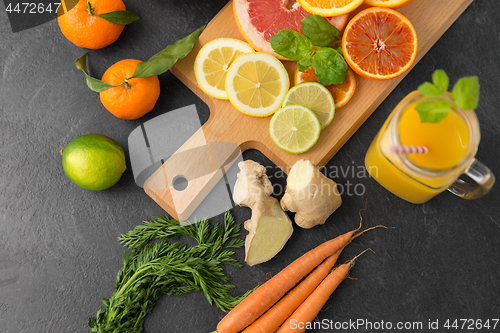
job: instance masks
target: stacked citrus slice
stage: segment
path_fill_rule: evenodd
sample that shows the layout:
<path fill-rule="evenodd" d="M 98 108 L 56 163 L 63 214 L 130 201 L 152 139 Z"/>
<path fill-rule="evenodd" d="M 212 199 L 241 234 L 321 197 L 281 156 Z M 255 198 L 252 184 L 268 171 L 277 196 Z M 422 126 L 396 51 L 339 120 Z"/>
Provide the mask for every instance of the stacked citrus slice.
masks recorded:
<path fill-rule="evenodd" d="M 243 53 L 247 53 L 254 52 L 253 48 L 249 45 L 241 40 L 230 38 L 218 38 L 206 43 L 200 50 L 195 60 L 194 67 L 195 76 L 198 84 L 201 89 L 210 96 L 220 99 L 228 99 L 225 89 L 225 80 L 228 69 L 234 59 Z"/>
<path fill-rule="evenodd" d="M 314 112 L 320 122 L 322 129 L 329 125 L 333 119 L 335 111 L 335 104 L 331 94 L 324 86 L 316 82 L 306 82 L 293 86 L 287 94 L 283 102 L 283 106 L 292 105 L 300 105 L 306 107 Z"/>
<path fill-rule="evenodd" d="M 352 97 L 356 88 L 356 81 L 354 72 L 350 69 L 349 69 L 344 83 L 340 84 L 330 85 L 326 86 L 326 88 L 331 94 L 335 103 L 335 109 L 343 107 Z M 295 76 L 295 83 L 296 85 L 300 84 L 304 82 L 317 82 L 313 67 L 311 67 L 306 70 L 302 72 L 297 70 Z"/>
<path fill-rule="evenodd" d="M 275 113 L 270 122 L 270 135 L 275 144 L 280 148 L 290 153 L 299 154 L 308 151 L 318 141 L 321 130 L 321 125 L 316 115 L 310 109 L 300 105 L 287 105 Z"/>

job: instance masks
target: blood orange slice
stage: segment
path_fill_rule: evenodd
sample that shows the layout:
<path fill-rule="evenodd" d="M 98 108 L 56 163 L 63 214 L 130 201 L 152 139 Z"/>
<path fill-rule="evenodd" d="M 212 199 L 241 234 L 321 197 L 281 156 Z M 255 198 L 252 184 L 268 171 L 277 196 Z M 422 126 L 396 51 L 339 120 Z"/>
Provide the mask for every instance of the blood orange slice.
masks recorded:
<path fill-rule="evenodd" d="M 352 97 L 356 88 L 356 81 L 354 72 L 350 69 L 349 69 L 344 83 L 340 84 L 326 86 L 332 95 L 335 105 L 335 109 L 337 109 L 347 104 L 347 103 Z M 311 67 L 305 71 L 301 72 L 297 70 L 295 76 L 295 85 L 305 82 L 317 82 L 314 71 L 315 70 Z"/>
<path fill-rule="evenodd" d="M 235 18 L 238 28 L 245 39 L 252 47 L 258 51 L 270 53 L 282 60 L 286 59 L 276 54 L 269 43 L 269 39 L 280 30 L 285 29 L 292 29 L 301 33 L 301 20 L 310 14 L 301 7 L 299 3 L 294 0 L 233 0 L 233 7 Z M 347 23 L 348 15 L 339 15 L 341 16 L 327 17 L 325 18 L 338 29 L 342 31 Z"/>
<path fill-rule="evenodd" d="M 363 10 L 350 21 L 345 29 L 342 40 L 342 48 L 345 59 L 349 66 L 357 73 L 366 78 L 382 80 L 397 77 L 409 69 L 413 63 L 417 54 L 418 42 L 417 34 L 412 24 L 405 16 L 394 10 L 387 8 L 374 7 Z"/>

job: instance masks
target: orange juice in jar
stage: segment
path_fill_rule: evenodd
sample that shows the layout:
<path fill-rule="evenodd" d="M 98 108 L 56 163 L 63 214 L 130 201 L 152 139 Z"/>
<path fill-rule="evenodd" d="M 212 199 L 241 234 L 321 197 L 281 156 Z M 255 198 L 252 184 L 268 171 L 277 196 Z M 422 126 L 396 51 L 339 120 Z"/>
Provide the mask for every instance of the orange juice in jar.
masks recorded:
<path fill-rule="evenodd" d="M 437 123 L 422 123 L 415 108 L 417 104 L 430 99 L 415 91 L 406 96 L 396 107 L 386 121 L 368 149 L 365 159 L 365 165 L 370 175 L 388 190 L 400 198 L 413 203 L 423 203 L 447 189 L 458 196 L 468 199 L 477 198 L 487 193 L 495 181 L 495 177 L 488 168 L 474 158 L 480 139 L 480 134 L 478 120 L 473 110 L 462 110 L 457 107 L 452 106 L 445 119 Z M 407 145 L 426 147 L 428 151 L 422 154 L 406 153 L 394 153 L 394 147 L 402 147 Z M 472 179 L 473 183 L 466 182 L 459 177 L 465 173 Z"/>

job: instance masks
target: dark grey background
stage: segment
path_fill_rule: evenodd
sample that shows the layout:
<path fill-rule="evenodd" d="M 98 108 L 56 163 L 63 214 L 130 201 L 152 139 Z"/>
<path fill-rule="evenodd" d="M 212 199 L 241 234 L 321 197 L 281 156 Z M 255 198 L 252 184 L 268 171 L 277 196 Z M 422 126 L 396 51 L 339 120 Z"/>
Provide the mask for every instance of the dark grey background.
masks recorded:
<path fill-rule="evenodd" d="M 117 119 L 102 107 L 98 95 L 85 87 L 83 75 L 73 64 L 84 51 L 63 38 L 56 21 L 13 34 L 4 8 L 0 7 L 0 330 L 6 333 L 29 332 L 88 332 L 87 318 L 95 315 L 102 305 L 100 299 L 111 296 L 124 249 L 117 241 L 118 236 L 162 211 L 134 182 L 130 166 L 116 186 L 101 192 L 86 191 L 71 183 L 63 173 L 59 150 L 75 137 L 89 133 L 99 133 L 115 138 L 127 152 L 127 138 L 131 130 L 145 121 L 170 110 L 196 103 L 203 123 L 208 119 L 209 109 L 169 72 L 160 76 L 161 96 L 154 110 L 140 120 L 128 121 Z M 500 193 L 498 183 L 487 196 L 475 201 L 465 201 L 447 192 L 422 205 L 409 204 L 393 196 L 370 178 L 340 175 L 336 180 L 340 185 L 355 184 L 366 191 L 360 196 L 343 194 L 343 204 L 325 224 L 306 231 L 297 227 L 283 251 L 269 262 L 253 267 L 227 268 L 238 294 L 261 283 L 300 255 L 324 241 L 359 226 L 358 212 L 368 201 L 368 209 L 363 214 L 365 226 L 382 225 L 397 227 L 391 230 L 376 230 L 362 236 L 346 249 L 340 260 L 344 262 L 368 247 L 376 251 L 362 256 L 351 272 L 352 279 L 344 281 L 319 315 L 319 319 L 339 321 L 366 319 L 373 322 L 423 321 L 439 319 L 441 328 L 446 319 L 466 318 L 486 320 L 499 317 L 500 277 L 500 221 L 499 216 Z M 500 2 L 496 0 L 476 0 L 452 26 L 330 162 L 328 167 L 361 168 L 369 144 L 394 106 L 408 93 L 430 78 L 435 69 L 444 68 L 453 83 L 461 76 L 478 75 L 481 83 L 481 99 L 477 112 L 482 131 L 482 140 L 477 157 L 500 176 L 498 145 L 500 137 L 500 78 L 498 47 Z M 153 0 L 136 2 L 126 1 L 127 8 L 140 16 L 140 20 L 126 27 L 118 41 L 102 50 L 90 51 L 90 73 L 99 78 L 109 66 L 122 59 L 133 58 L 144 60 L 210 20 L 228 2 L 224 0 L 184 1 Z M 146 320 L 144 332 L 211 332 L 224 314 L 208 304 L 201 292 L 181 297 L 162 297 Z M 237 222 L 242 223 L 251 216 L 249 208 L 232 209 Z M 272 163 L 257 151 L 248 151 L 244 155 L 272 168 Z M 271 180 L 276 184 L 284 184 L 284 178 L 274 177 L 270 168 Z M 241 248 L 236 256 L 243 261 Z M 223 221 L 220 215 L 211 221 Z"/>

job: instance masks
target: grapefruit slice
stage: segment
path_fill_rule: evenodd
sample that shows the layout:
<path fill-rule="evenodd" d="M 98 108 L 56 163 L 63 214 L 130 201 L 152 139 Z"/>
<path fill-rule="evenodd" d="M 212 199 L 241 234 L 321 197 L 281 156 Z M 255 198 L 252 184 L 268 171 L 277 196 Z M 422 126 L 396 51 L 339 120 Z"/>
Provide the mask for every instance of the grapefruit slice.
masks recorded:
<path fill-rule="evenodd" d="M 411 22 L 403 15 L 393 9 L 377 7 L 372 7 L 359 12 L 348 24 L 343 34 L 342 45 L 343 54 L 347 63 L 355 72 L 364 77 L 379 80 L 390 79 L 399 76 L 410 68 L 416 57 L 418 45 L 417 33 Z"/>
<path fill-rule="evenodd" d="M 245 39 L 252 47 L 258 51 L 269 53 L 282 60 L 287 60 L 275 53 L 268 40 L 281 29 L 292 29 L 301 33 L 301 20 L 310 14 L 301 7 L 299 3 L 294 0 L 233 0 L 233 10 L 238 28 Z M 338 29 L 342 31 L 348 20 L 348 14 L 331 17 L 325 17 L 328 21 Z"/>
<path fill-rule="evenodd" d="M 347 103 L 352 97 L 356 88 L 356 81 L 354 72 L 350 69 L 349 69 L 344 83 L 340 84 L 325 86 L 331 94 L 333 98 L 335 105 L 335 109 L 341 108 L 343 106 L 347 104 Z M 301 72 L 297 70 L 295 76 L 295 85 L 305 82 L 317 82 L 313 67 L 311 67 L 306 70 L 307 71 Z"/>

